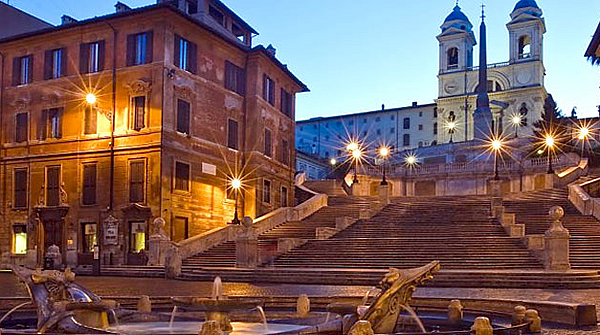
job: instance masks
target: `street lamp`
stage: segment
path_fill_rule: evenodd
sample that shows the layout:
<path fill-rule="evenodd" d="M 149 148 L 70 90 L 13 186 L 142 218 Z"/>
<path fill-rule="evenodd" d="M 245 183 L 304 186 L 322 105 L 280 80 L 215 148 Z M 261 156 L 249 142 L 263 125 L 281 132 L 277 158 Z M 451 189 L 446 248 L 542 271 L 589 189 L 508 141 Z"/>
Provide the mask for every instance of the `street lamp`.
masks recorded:
<path fill-rule="evenodd" d="M 90 105 L 91 105 L 95 104 L 97 99 L 95 94 L 93 93 L 88 93 L 85 97 L 86 102 Z"/>
<path fill-rule="evenodd" d="M 385 166 L 386 160 L 388 157 L 390 153 L 390 149 L 385 146 L 381 146 L 378 151 L 379 155 L 383 161 L 382 165 L 383 173 L 382 181 L 381 181 L 380 185 L 386 185 L 388 184 L 386 180 L 386 168 Z"/>
<path fill-rule="evenodd" d="M 498 163 L 498 155 L 502 148 L 502 144 L 501 140 L 497 139 L 493 139 L 491 143 L 491 147 L 494 153 L 494 160 L 495 158 L 494 167 L 494 180 L 499 180 Z"/>
<path fill-rule="evenodd" d="M 238 213 L 238 197 L 239 191 L 242 185 L 241 180 L 237 178 L 235 178 L 231 180 L 231 186 L 235 193 L 235 204 L 234 217 L 232 221 L 231 220 L 231 224 L 239 225 L 242 222 L 239 220 Z"/>
<path fill-rule="evenodd" d="M 405 161 L 406 165 L 411 167 L 415 165 L 417 162 L 417 158 L 415 156 L 411 155 L 405 158 Z"/>
<path fill-rule="evenodd" d="M 333 159 L 330 159 L 330 165 L 335 166 L 337 164 L 337 160 L 335 158 L 331 158 Z"/>
<path fill-rule="evenodd" d="M 590 134 L 590 129 L 584 126 L 580 128 L 579 127 L 578 134 L 579 132 L 578 139 L 583 141 L 588 139 L 588 138 Z"/>
<path fill-rule="evenodd" d="M 453 143 L 453 135 L 455 131 L 456 127 L 456 122 L 454 121 L 449 121 L 447 124 L 448 129 L 450 136 L 450 138 L 449 143 Z"/>
<path fill-rule="evenodd" d="M 350 142 L 347 146 L 347 148 L 346 146 L 347 151 L 352 152 L 358 149 L 359 147 L 357 142 Z"/>
<path fill-rule="evenodd" d="M 357 170 L 358 162 L 361 158 L 362 156 L 362 152 L 358 147 L 351 152 L 352 158 L 354 162 L 354 172 L 353 183 L 359 183 L 357 176 Z"/>
<path fill-rule="evenodd" d="M 512 122 L 515 127 L 515 138 L 519 137 L 518 136 L 518 129 L 521 125 L 522 121 L 522 117 L 520 115 L 516 115 L 512 117 Z"/>
<path fill-rule="evenodd" d="M 548 133 L 545 137 L 544 144 L 545 145 L 548 152 L 548 169 L 547 173 L 549 174 L 553 174 L 554 172 L 552 165 L 552 152 L 555 145 L 555 139 L 553 135 Z"/>

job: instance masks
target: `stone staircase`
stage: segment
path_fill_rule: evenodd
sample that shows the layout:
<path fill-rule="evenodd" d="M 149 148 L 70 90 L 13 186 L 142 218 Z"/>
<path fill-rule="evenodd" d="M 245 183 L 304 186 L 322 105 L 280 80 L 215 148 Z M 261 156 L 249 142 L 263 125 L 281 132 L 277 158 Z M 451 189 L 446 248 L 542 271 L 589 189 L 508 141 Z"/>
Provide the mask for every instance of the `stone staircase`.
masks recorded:
<path fill-rule="evenodd" d="M 353 226 L 327 240 L 311 240 L 306 244 L 278 257 L 273 264 L 276 267 L 295 268 L 336 268 L 385 269 L 389 267 L 408 268 L 420 266 L 434 260 L 439 260 L 444 269 L 474 270 L 479 269 L 541 269 L 541 265 L 522 245 L 519 239 L 508 237 L 498 222 L 489 217 L 490 200 L 486 197 L 423 197 L 396 199 L 375 217 L 358 222 Z"/>
<path fill-rule="evenodd" d="M 543 234 L 549 227 L 548 211 L 553 206 L 561 206 L 566 211 L 562 221 L 563 225 L 571 233 L 570 248 L 570 258 L 572 269 L 600 269 L 600 222 L 592 216 L 583 215 L 568 201 L 568 193 L 566 189 L 550 189 L 511 195 L 505 199 L 504 204 L 508 213 L 516 213 L 517 224 L 525 224 L 526 234 Z M 585 182 L 585 178 L 579 181 Z M 586 178 L 590 180 L 594 178 Z"/>
<path fill-rule="evenodd" d="M 277 239 L 284 238 L 315 239 L 315 232 L 317 228 L 324 227 L 335 228 L 336 224 L 336 218 L 345 216 L 354 218 L 358 218 L 360 210 L 370 208 L 376 200 L 370 197 L 365 197 L 329 196 L 328 205 L 302 221 L 284 223 L 260 235 L 258 243 L 261 252 L 274 252 L 277 248 Z M 235 242 L 227 242 L 216 246 L 202 253 L 196 255 L 184 260 L 182 270 L 185 271 L 206 267 L 235 267 Z"/>
<path fill-rule="evenodd" d="M 333 180 L 307 180 L 302 184 L 307 188 L 321 194 L 326 194 L 330 196 L 345 196 L 347 195 L 342 186 L 343 181 Z"/>

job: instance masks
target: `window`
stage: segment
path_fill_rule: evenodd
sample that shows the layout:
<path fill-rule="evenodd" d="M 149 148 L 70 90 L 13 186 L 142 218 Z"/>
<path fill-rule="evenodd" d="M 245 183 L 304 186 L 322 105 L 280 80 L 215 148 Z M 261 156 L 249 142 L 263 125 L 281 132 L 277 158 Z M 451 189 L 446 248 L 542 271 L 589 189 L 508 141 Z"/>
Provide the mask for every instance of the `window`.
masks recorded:
<path fill-rule="evenodd" d="M 395 120 L 395 115 L 391 115 L 390 119 L 391 117 L 391 120 Z"/>
<path fill-rule="evenodd" d="M 28 114 L 26 113 L 18 113 L 16 116 L 15 142 L 24 142 L 28 140 Z"/>
<path fill-rule="evenodd" d="M 290 163 L 290 153 L 289 142 L 286 140 L 282 140 L 281 149 L 281 162 L 286 165 L 289 165 Z"/>
<path fill-rule="evenodd" d="M 438 112 L 437 107 L 434 107 L 433 113 L 433 117 L 436 118 L 437 118 L 438 114 Z"/>
<path fill-rule="evenodd" d="M 93 253 L 95 245 L 97 245 L 97 224 L 92 222 L 83 222 L 82 225 L 82 253 Z"/>
<path fill-rule="evenodd" d="M 27 192 L 28 180 L 27 181 L 28 175 L 28 169 L 14 169 L 14 199 L 13 208 L 26 208 L 28 204 L 28 196 Z"/>
<path fill-rule="evenodd" d="M 132 128 L 135 130 L 140 130 L 145 127 L 145 114 L 146 96 L 138 96 L 132 98 L 133 116 L 133 121 Z"/>
<path fill-rule="evenodd" d="M 27 230 L 26 225 L 22 224 L 13 225 L 13 254 L 22 255 L 27 254 Z"/>
<path fill-rule="evenodd" d="M 196 44 L 184 39 L 177 35 L 175 35 L 174 50 L 174 65 L 179 68 L 194 74 L 196 74 L 197 70 L 197 46 Z"/>
<path fill-rule="evenodd" d="M 263 202 L 267 203 L 271 203 L 271 183 L 270 181 L 265 179 L 264 181 L 263 179 L 263 196 L 262 198 Z"/>
<path fill-rule="evenodd" d="M 46 80 L 59 78 L 64 76 L 66 72 L 66 53 L 64 48 L 60 49 L 49 50 L 45 52 L 44 75 L 44 79 Z"/>
<path fill-rule="evenodd" d="M 290 116 L 291 116 L 292 110 L 292 94 L 281 88 L 281 110 L 285 115 Z"/>
<path fill-rule="evenodd" d="M 325 128 L 329 129 L 327 128 L 329 128 L 329 124 L 326 123 L 324 124 Z"/>
<path fill-rule="evenodd" d="M 130 191 L 129 198 L 130 203 L 144 203 L 145 169 L 145 162 L 141 161 L 135 161 L 130 163 L 130 171 L 129 180 L 130 184 L 129 187 Z"/>
<path fill-rule="evenodd" d="M 287 187 L 283 186 L 281 188 L 280 201 L 281 207 L 287 207 L 288 205 L 288 191 Z"/>
<path fill-rule="evenodd" d="M 377 135 L 381 135 L 381 129 L 377 129 L 376 132 Z"/>
<path fill-rule="evenodd" d="M 186 239 L 189 238 L 189 219 L 186 217 L 177 216 L 174 218 L 173 231 L 173 241 L 178 242 Z"/>
<path fill-rule="evenodd" d="M 241 95 L 245 95 L 245 71 L 243 68 L 239 67 L 228 61 L 225 61 L 225 88 L 229 90 L 233 91 Z"/>
<path fill-rule="evenodd" d="M 227 142 L 229 148 L 237 150 L 239 149 L 238 142 L 238 122 L 234 120 L 230 119 L 228 121 L 228 138 Z"/>
<path fill-rule="evenodd" d="M 423 147 L 423 142 L 421 141 L 418 142 L 418 146 L 419 148 Z"/>
<path fill-rule="evenodd" d="M 418 130 L 421 131 L 423 130 L 423 125 L 418 125 Z"/>
<path fill-rule="evenodd" d="M 269 157 L 272 157 L 272 141 L 271 132 L 269 129 L 265 129 L 264 134 L 264 154 Z"/>
<path fill-rule="evenodd" d="M 395 133 L 395 128 L 391 128 L 390 131 L 391 134 Z"/>
<path fill-rule="evenodd" d="M 437 135 L 438 133 L 438 124 L 436 121 L 433 126 L 433 135 Z"/>
<path fill-rule="evenodd" d="M 33 55 L 26 55 L 28 56 L 17 57 L 13 59 L 13 85 L 16 86 L 21 85 L 28 84 L 32 82 L 33 68 Z"/>
<path fill-rule="evenodd" d="M 142 221 L 135 221 L 130 223 L 130 252 L 135 254 L 139 253 L 145 249 L 146 243 L 146 223 Z"/>
<path fill-rule="evenodd" d="M 404 134 L 403 137 L 403 146 L 410 146 L 410 134 Z"/>
<path fill-rule="evenodd" d="M 529 36 L 525 35 L 519 38 L 519 43 L 518 47 L 519 47 L 518 51 L 519 51 L 518 57 L 519 59 L 523 59 L 530 58 L 531 56 L 531 39 Z"/>
<path fill-rule="evenodd" d="M 131 34 L 127 36 L 127 46 L 126 65 L 129 66 L 139 65 L 151 63 L 153 59 L 153 32 L 151 31 L 135 34 Z"/>
<path fill-rule="evenodd" d="M 97 164 L 83 164 L 83 185 L 82 192 L 83 190 L 82 199 L 82 205 L 96 205 L 96 200 L 97 168 Z"/>
<path fill-rule="evenodd" d="M 99 72 L 104 70 L 104 40 L 99 41 L 88 43 L 82 43 L 80 46 L 80 71 L 82 74 Z"/>
<path fill-rule="evenodd" d="M 354 125 L 354 121 L 352 120 L 350 121 L 349 122 L 349 126 L 353 126 Z"/>
<path fill-rule="evenodd" d="M 448 69 L 454 69 L 458 68 L 458 64 L 459 60 L 458 59 L 459 57 L 458 48 L 454 47 L 452 48 L 450 48 L 447 53 L 448 63 Z"/>
<path fill-rule="evenodd" d="M 198 11 L 197 3 L 196 1 L 186 0 L 185 3 L 185 12 L 188 14 L 196 14 Z"/>
<path fill-rule="evenodd" d="M 175 162 L 175 191 L 181 191 L 190 192 L 190 165 L 182 162 Z"/>
<path fill-rule="evenodd" d="M 419 112 L 419 117 L 422 117 L 423 116 L 423 112 Z"/>
<path fill-rule="evenodd" d="M 224 14 L 219 10 L 213 6 L 209 6 L 209 15 L 218 23 L 223 26 L 225 25 Z"/>
<path fill-rule="evenodd" d="M 406 129 L 410 129 L 410 118 L 404 118 L 403 123 L 403 128 Z"/>
<path fill-rule="evenodd" d="M 58 206 L 60 203 L 60 166 L 50 166 L 52 167 L 47 167 L 46 172 L 46 206 Z"/>
<path fill-rule="evenodd" d="M 264 100 L 269 102 L 270 104 L 274 106 L 275 104 L 275 94 L 274 96 L 275 88 L 275 82 L 269 77 L 265 74 L 263 76 L 263 98 Z"/>
<path fill-rule="evenodd" d="M 62 120 L 63 108 L 53 108 L 51 109 L 42 110 L 40 117 L 40 121 L 38 125 L 38 140 L 44 140 L 48 137 L 58 139 L 62 137 Z"/>
<path fill-rule="evenodd" d="M 375 121 L 378 122 L 382 121 L 381 120 L 381 118 L 380 117 L 376 117 Z"/>
<path fill-rule="evenodd" d="M 96 134 L 97 132 L 97 110 L 91 105 L 86 105 L 84 108 L 84 134 Z"/>
<path fill-rule="evenodd" d="M 184 100 L 178 99 L 177 102 L 177 120 L 176 131 L 183 134 L 190 135 L 190 103 Z"/>

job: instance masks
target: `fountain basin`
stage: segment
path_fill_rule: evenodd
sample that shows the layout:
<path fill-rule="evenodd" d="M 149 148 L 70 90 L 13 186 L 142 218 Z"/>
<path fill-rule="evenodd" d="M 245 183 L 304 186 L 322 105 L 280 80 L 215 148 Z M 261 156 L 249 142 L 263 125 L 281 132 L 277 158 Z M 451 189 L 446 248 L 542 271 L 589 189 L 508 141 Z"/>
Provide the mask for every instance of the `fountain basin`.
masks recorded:
<path fill-rule="evenodd" d="M 262 305 L 264 301 L 258 300 L 234 300 L 227 299 L 217 300 L 209 298 L 189 297 L 173 297 L 172 300 L 175 306 L 191 310 L 205 312 L 224 312 L 245 311 L 250 310 Z"/>

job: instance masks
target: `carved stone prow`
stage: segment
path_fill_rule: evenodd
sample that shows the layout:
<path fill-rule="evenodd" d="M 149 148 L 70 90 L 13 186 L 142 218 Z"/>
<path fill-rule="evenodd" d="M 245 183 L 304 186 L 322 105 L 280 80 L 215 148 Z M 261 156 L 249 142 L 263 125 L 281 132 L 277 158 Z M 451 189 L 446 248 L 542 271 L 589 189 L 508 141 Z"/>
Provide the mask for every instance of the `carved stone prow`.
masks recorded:
<path fill-rule="evenodd" d="M 370 322 L 375 333 L 393 333 L 400 313 L 404 307 L 408 305 L 417 286 L 422 284 L 427 280 L 433 279 L 433 274 L 440 270 L 440 261 L 433 261 L 427 265 L 419 268 L 402 270 L 391 268 L 377 286 L 382 290 L 374 299 L 372 304 L 368 308 L 366 313 L 359 318 L 362 320 L 366 320 Z"/>

